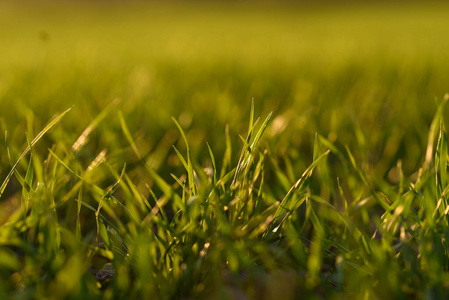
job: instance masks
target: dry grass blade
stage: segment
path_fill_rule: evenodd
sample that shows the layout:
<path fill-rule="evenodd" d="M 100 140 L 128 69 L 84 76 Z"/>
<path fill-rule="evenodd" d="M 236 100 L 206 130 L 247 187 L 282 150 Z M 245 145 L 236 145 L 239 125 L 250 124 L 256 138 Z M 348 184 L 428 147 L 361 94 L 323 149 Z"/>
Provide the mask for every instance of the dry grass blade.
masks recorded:
<path fill-rule="evenodd" d="M 82 133 L 75 142 L 72 146 L 72 152 L 76 153 L 77 152 L 87 143 L 88 139 L 88 137 L 90 134 L 98 125 L 112 110 L 121 100 L 117 98 L 112 102 L 105 108 L 103 110 L 88 126 Z"/>

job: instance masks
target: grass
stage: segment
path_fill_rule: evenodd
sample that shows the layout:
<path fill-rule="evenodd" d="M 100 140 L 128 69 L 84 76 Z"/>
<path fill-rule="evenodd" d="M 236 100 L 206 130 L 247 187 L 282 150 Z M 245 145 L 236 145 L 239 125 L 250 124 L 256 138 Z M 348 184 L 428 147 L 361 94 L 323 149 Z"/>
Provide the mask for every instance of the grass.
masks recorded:
<path fill-rule="evenodd" d="M 155 3 L 145 4 L 58 3 L 45 1 L 37 4 L 0 2 L 0 28 L 9 28 L 1 32 L 0 81 L 0 124 L 5 141 L 0 159 L 0 298 L 5 299 L 143 299 L 154 298 L 315 299 L 373 299 L 446 298 L 449 293 L 448 226 L 447 123 L 447 60 L 448 5 L 439 1 L 429 4 L 292 4 Z"/>

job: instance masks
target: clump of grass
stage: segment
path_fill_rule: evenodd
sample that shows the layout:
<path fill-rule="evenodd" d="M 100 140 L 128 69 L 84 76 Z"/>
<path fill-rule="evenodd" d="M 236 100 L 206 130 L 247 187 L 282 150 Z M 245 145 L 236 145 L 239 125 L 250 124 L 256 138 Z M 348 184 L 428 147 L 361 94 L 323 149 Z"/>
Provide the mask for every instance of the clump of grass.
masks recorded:
<path fill-rule="evenodd" d="M 88 136 L 108 113 L 115 111 L 111 105 L 86 129 L 72 146 L 58 141 L 49 149 L 44 160 L 35 148 L 37 143 L 68 111 L 55 118 L 29 144 L 2 185 L 2 193 L 12 177 L 21 189 L 2 200 L 12 206 L 18 197 L 21 201 L 14 212 L 4 220 L 0 232 L 0 297 L 12 299 L 51 298 L 85 299 L 139 298 L 269 298 L 295 299 L 299 297 L 372 299 L 422 297 L 444 298 L 448 294 L 449 264 L 446 241 L 449 237 L 447 161 L 448 157 L 443 108 L 448 99 L 444 99 L 431 123 L 426 154 L 415 179 L 404 177 L 401 159 L 392 170 L 397 173 L 398 184 L 392 184 L 383 178 L 360 167 L 349 148 L 341 149 L 326 138 L 317 134 L 314 141 L 313 160 L 302 170 L 292 170 L 287 156 L 282 164 L 271 152 L 269 141 L 263 141 L 262 137 L 273 117 L 271 113 L 261 122 L 254 119 L 254 104 L 251 109 L 247 136 L 240 136 L 242 147 L 237 161 L 234 157 L 229 130 L 224 131 L 226 148 L 220 160 L 207 144 L 208 166 L 199 164 L 192 156 L 187 136 L 177 120 L 173 119 L 184 145 L 172 149 L 185 170 L 166 180 L 150 165 L 136 145 L 122 111 L 118 113 L 121 131 L 139 162 L 133 166 L 117 166 L 105 150 L 101 150 L 89 161 L 79 159 Z M 132 174 L 136 168 L 145 173 L 148 179 L 145 186 L 139 185 Z M 339 178 L 333 177 L 336 165 L 344 176 Z M 302 174 L 292 181 L 291 174 Z"/>

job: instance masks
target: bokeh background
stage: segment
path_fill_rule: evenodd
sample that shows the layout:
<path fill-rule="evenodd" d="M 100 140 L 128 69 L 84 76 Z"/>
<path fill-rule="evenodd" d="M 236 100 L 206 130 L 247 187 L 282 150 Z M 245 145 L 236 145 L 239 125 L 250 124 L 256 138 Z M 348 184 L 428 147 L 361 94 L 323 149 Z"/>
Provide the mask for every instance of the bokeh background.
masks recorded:
<path fill-rule="evenodd" d="M 274 156 L 287 157 L 294 162 L 292 176 L 298 176 L 311 160 L 315 132 L 342 147 L 348 145 L 362 166 L 387 179 L 398 159 L 402 159 L 405 174 L 410 177 L 422 163 L 429 125 L 438 104 L 449 89 L 449 4 L 445 2 L 376 2 L 348 2 L 344 1 L 314 2 L 219 2 L 184 2 L 178 1 L 148 2 L 108 1 L 1 1 L 0 6 L 0 113 L 2 132 L 7 130 L 13 161 L 27 145 L 27 137 L 33 137 L 51 117 L 72 106 L 72 112 L 37 146 L 44 150 L 55 143 L 72 145 L 91 122 L 103 111 L 108 112 L 95 129 L 79 157 L 88 163 L 103 149 L 108 149 L 108 158 L 118 166 L 137 161 L 121 129 L 118 113 L 122 113 L 141 153 L 158 172 L 171 179 L 169 173 L 181 165 L 170 145 L 184 149 L 171 116 L 177 118 L 187 133 L 194 159 L 207 166 L 207 141 L 218 157 L 223 155 L 225 144 L 225 128 L 228 123 L 236 154 L 240 146 L 238 134 L 245 135 L 251 102 L 254 98 L 257 115 L 263 116 L 274 111 L 274 120 L 265 137 Z M 0 173 L 4 178 L 10 167 L 9 156 L 2 154 L 0 158 Z M 119 104 L 111 106 L 117 98 Z"/>

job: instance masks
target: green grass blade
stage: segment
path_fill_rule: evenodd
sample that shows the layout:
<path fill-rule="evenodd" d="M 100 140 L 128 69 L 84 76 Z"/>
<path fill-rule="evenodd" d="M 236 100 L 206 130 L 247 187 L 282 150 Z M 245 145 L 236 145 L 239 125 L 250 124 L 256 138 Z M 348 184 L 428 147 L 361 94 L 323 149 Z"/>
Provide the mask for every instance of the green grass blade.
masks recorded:
<path fill-rule="evenodd" d="M 313 161 L 317 159 L 319 153 L 318 140 L 318 135 L 319 134 L 315 133 L 314 141 L 313 152 Z"/>
<path fill-rule="evenodd" d="M 220 175 L 220 179 L 224 177 L 231 162 L 232 148 L 231 140 L 229 132 L 229 126 L 228 123 L 225 127 L 225 144 L 226 146 L 225 151 L 223 157 L 221 170 Z"/>
<path fill-rule="evenodd" d="M 249 138 L 252 132 L 253 127 L 254 125 L 253 126 L 254 116 L 254 98 L 252 98 L 250 112 L 250 117 L 248 131 L 248 138 Z"/>
<path fill-rule="evenodd" d="M 251 149 L 253 152 L 256 145 L 257 145 L 261 137 L 266 129 L 272 118 L 273 111 L 272 113 L 271 111 L 265 120 L 262 124 L 254 139 L 252 144 L 251 145 Z"/>
<path fill-rule="evenodd" d="M 40 131 L 38 135 L 32 140 L 30 144 L 24 151 L 17 161 L 13 166 L 5 179 L 0 187 L 0 199 L 7 185 L 17 166 L 23 157 L 28 154 L 31 149 L 43 136 L 61 120 L 71 109 L 72 108 L 69 108 L 62 113 L 60 114 L 47 124 L 42 131 Z"/>
<path fill-rule="evenodd" d="M 209 154 L 211 159 L 213 170 L 213 179 L 214 185 L 216 184 L 217 180 L 217 172 L 215 158 L 213 152 L 208 143 L 206 143 L 208 148 Z"/>
<path fill-rule="evenodd" d="M 307 179 L 311 176 L 313 171 L 320 162 L 329 154 L 330 150 L 328 150 L 320 156 L 314 161 L 312 163 L 304 172 L 300 179 L 294 184 L 280 203 L 278 208 L 274 216 L 272 225 L 275 225 L 277 229 L 281 226 L 285 219 L 286 214 L 291 213 L 291 208 L 296 207 L 300 203 L 304 202 L 304 197 L 299 197 L 295 198 L 294 195 L 297 191 L 301 189 L 305 183 Z M 273 229 L 273 226 L 270 226 L 267 230 Z M 282 217 L 282 219 L 279 223 L 279 221 Z M 268 233 L 266 231 L 265 235 Z"/>
<path fill-rule="evenodd" d="M 186 188 L 184 183 L 175 175 L 174 174 L 170 174 L 182 188 L 184 191 L 184 192 L 188 194 L 189 192 L 187 188 Z"/>
<path fill-rule="evenodd" d="M 188 182 L 189 188 L 191 193 L 194 195 L 196 194 L 195 182 L 194 177 L 193 166 L 191 160 L 191 156 L 189 144 L 185 134 L 182 128 L 178 122 L 173 116 L 172 119 L 176 125 L 185 143 L 187 152 L 187 162 Z"/>
<path fill-rule="evenodd" d="M 61 164 L 70 172 L 78 178 L 84 181 L 84 178 L 79 175 L 68 166 L 58 155 L 53 152 L 53 150 L 49 149 L 48 150 L 53 157 Z"/>
<path fill-rule="evenodd" d="M 81 241 L 81 219 L 80 215 L 81 213 L 81 209 L 83 198 L 82 190 L 82 186 L 81 186 L 78 193 L 77 204 L 77 211 L 76 230 L 76 236 L 78 241 Z"/>
<path fill-rule="evenodd" d="M 138 149 L 130 132 L 123 115 L 122 111 L 120 110 L 118 113 L 120 124 L 123 132 L 125 136 L 132 148 L 134 152 L 139 159 L 140 160 L 142 160 L 142 157 L 139 150 Z"/>
<path fill-rule="evenodd" d="M 346 215 L 348 212 L 348 205 L 346 197 L 344 194 L 343 190 L 340 183 L 340 179 L 338 177 L 337 179 L 337 183 L 339 190 L 340 196 L 343 202 Z"/>
<path fill-rule="evenodd" d="M 184 158 L 177 148 L 174 145 L 172 146 L 175 152 L 183 165 L 186 170 L 187 171 L 188 171 L 189 167 L 187 162 L 186 162 Z"/>
<path fill-rule="evenodd" d="M 162 177 L 153 170 L 151 168 L 147 168 L 147 169 L 149 172 L 155 183 L 160 189 L 167 197 L 171 197 L 171 196 L 173 192 L 171 186 L 162 179 Z"/>
<path fill-rule="evenodd" d="M 29 163 L 24 180 L 27 186 L 31 189 L 33 184 L 34 173 L 34 169 L 33 154 L 31 154 Z"/>
<path fill-rule="evenodd" d="M 425 170 L 429 170 L 433 159 L 434 142 L 439 128 L 438 127 L 440 123 L 440 119 L 442 116 L 443 111 L 444 107 L 448 101 L 449 97 L 444 97 L 443 101 L 442 102 L 438 107 L 437 113 L 435 115 L 433 119 L 429 130 L 427 146 L 426 150 L 424 168 Z"/>

